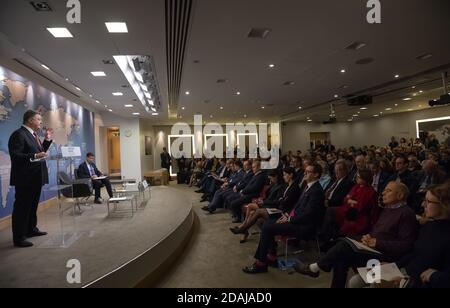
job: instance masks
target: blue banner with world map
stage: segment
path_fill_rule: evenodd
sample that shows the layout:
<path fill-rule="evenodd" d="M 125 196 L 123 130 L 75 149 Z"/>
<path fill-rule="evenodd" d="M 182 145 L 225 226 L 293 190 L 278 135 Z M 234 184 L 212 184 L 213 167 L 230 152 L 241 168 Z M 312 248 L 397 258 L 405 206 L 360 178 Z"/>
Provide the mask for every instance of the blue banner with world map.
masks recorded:
<path fill-rule="evenodd" d="M 94 152 L 94 114 L 88 110 L 64 98 L 33 82 L 28 80 L 9 70 L 0 66 L 0 219 L 12 214 L 14 199 L 14 187 L 10 187 L 10 173 L 11 163 L 8 151 L 8 141 L 11 134 L 21 126 L 24 112 L 29 109 L 37 110 L 42 116 L 44 128 L 54 128 L 54 141 L 49 150 L 49 155 L 54 157 L 60 154 L 60 146 L 80 146 L 82 157 L 72 162 L 76 168 L 87 152 Z M 56 160 L 49 160 L 48 165 L 50 182 L 48 187 L 55 186 L 57 182 L 57 167 L 62 171 L 70 171 L 69 161 L 60 161 L 58 167 Z M 41 202 L 54 197 L 56 193 L 44 188 L 41 197 Z"/>

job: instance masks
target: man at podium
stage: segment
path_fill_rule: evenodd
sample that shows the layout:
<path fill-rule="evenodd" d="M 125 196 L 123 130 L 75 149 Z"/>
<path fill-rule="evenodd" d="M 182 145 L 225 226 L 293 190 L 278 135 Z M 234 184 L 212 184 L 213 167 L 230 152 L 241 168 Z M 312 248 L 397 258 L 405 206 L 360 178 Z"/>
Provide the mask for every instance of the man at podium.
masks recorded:
<path fill-rule="evenodd" d="M 77 171 L 77 175 L 80 179 L 84 178 L 88 178 L 92 179 L 93 187 L 95 191 L 95 199 L 94 203 L 98 204 L 102 204 L 102 200 L 100 196 L 101 194 L 101 187 L 104 186 L 106 187 L 109 197 L 112 198 L 113 194 L 112 188 L 109 179 L 100 172 L 96 166 L 94 162 L 95 157 L 93 153 L 89 152 L 86 156 L 86 161 L 81 164 L 80 165 Z"/>
<path fill-rule="evenodd" d="M 24 248 L 33 246 L 33 243 L 27 241 L 28 238 L 47 235 L 47 233 L 40 231 L 37 227 L 37 210 L 43 185 L 48 184 L 48 171 L 45 159 L 48 155 L 47 152 L 52 142 L 52 129 L 47 129 L 45 133 L 45 140 L 42 142 L 37 133 L 41 130 L 42 122 L 41 116 L 37 111 L 29 110 L 24 113 L 22 127 L 15 131 L 11 136 L 8 143 L 9 152 L 11 159 L 11 168 L 10 185 L 15 187 L 15 199 L 12 217 L 13 240 L 15 246 Z"/>

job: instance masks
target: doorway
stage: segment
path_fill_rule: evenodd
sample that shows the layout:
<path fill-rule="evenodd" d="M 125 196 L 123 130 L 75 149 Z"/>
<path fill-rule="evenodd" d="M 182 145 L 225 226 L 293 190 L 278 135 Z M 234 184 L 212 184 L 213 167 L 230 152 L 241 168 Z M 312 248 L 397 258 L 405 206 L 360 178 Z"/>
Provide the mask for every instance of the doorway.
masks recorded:
<path fill-rule="evenodd" d="M 316 149 L 325 143 L 325 141 L 331 142 L 330 137 L 330 132 L 311 132 L 310 135 L 310 145 L 311 149 Z"/>
<path fill-rule="evenodd" d="M 107 129 L 107 144 L 108 162 L 109 176 L 112 178 L 116 177 L 121 178 L 121 162 L 120 139 L 120 132 L 119 128 L 112 127 Z"/>

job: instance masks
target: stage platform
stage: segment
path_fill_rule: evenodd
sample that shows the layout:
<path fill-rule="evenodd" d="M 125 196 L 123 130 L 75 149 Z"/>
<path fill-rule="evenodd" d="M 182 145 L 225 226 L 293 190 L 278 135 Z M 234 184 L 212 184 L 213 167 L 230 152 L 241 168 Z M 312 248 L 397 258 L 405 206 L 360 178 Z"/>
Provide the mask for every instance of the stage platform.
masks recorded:
<path fill-rule="evenodd" d="M 60 243 L 61 225 L 57 206 L 51 207 L 39 213 L 39 229 L 49 232 L 48 236 L 30 239 L 34 243 L 34 247 L 24 249 L 14 248 L 12 244 L 12 237 L 10 228 L 0 230 L 0 288 L 17 287 L 40 287 L 75 288 L 86 287 L 136 287 L 149 286 L 182 249 L 190 237 L 194 220 L 192 205 L 179 190 L 165 186 L 151 187 L 151 199 L 145 204 L 139 200 L 139 208 L 132 218 L 130 206 L 126 203 L 121 204 L 119 213 L 107 218 L 107 203 L 100 205 L 94 204 L 93 207 L 82 207 L 83 213 L 77 216 L 69 209 L 63 214 L 63 228 L 66 235 L 65 248 L 54 247 Z M 81 267 L 81 284 L 69 284 L 66 276 L 71 269 L 66 267 L 68 260 L 79 260 Z M 63 206 L 70 208 L 70 202 Z"/>

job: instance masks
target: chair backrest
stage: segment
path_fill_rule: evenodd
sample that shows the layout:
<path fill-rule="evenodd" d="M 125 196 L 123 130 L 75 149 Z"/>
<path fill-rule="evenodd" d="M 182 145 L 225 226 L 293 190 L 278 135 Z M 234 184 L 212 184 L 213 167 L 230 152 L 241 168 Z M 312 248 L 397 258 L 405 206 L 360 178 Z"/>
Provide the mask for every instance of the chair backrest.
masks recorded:
<path fill-rule="evenodd" d="M 149 183 L 148 185 L 147 180 L 143 180 L 142 182 L 142 186 L 144 190 L 148 188 L 149 187 Z"/>
<path fill-rule="evenodd" d="M 68 174 L 62 171 L 61 170 L 58 174 L 58 180 L 59 184 L 66 185 L 70 185 L 74 182 L 73 181 L 69 176 Z"/>

